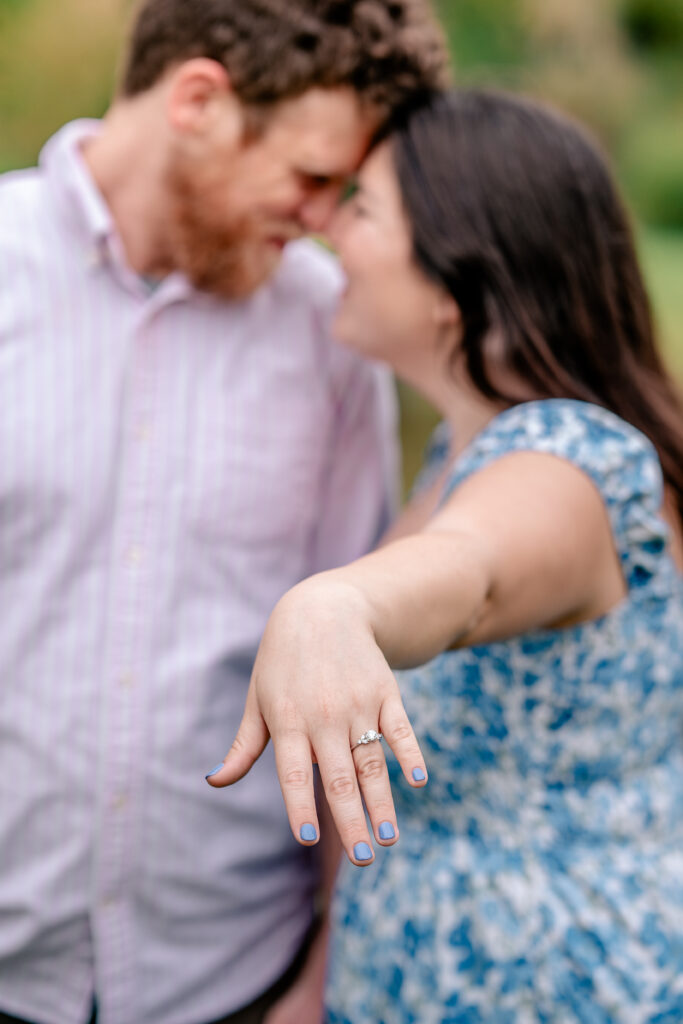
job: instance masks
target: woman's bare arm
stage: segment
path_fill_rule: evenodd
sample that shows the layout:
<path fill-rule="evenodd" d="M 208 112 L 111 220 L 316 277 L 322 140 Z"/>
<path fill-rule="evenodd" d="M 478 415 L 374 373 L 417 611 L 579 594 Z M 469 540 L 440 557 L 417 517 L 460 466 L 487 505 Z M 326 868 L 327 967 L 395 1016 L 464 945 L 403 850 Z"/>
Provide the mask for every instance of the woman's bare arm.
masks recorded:
<path fill-rule="evenodd" d="M 605 507 L 593 482 L 575 466 L 552 455 L 521 452 L 503 457 L 466 481 L 422 531 L 396 541 L 343 568 L 315 576 L 294 588 L 280 601 L 268 623 L 256 661 L 243 722 L 223 770 L 210 780 L 212 785 L 228 785 L 246 773 L 272 736 L 282 789 L 296 838 L 304 821 L 317 825 L 311 762 L 317 760 L 330 807 L 347 855 L 359 864 L 358 844 L 370 842 L 361 799 L 361 791 L 377 838 L 382 822 L 398 829 L 381 745 L 373 742 L 351 754 L 350 745 L 366 730 L 380 728 L 412 786 L 424 785 L 427 769 L 405 711 L 392 669 L 421 664 L 450 647 L 499 639 L 538 627 L 552 627 L 599 616 L 623 598 L 625 589 Z"/>

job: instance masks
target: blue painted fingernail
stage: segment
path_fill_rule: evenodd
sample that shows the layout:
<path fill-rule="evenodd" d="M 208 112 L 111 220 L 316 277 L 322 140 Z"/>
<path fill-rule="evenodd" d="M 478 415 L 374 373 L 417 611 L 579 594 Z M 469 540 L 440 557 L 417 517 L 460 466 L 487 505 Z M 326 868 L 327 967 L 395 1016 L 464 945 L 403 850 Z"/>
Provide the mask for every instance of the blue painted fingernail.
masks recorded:
<path fill-rule="evenodd" d="M 314 825 L 308 823 L 301 826 L 300 831 L 300 838 L 304 841 L 310 842 L 317 840 L 317 831 Z"/>
<path fill-rule="evenodd" d="M 205 777 L 205 779 L 209 779 L 218 773 L 224 766 L 223 762 L 209 772 Z"/>
<path fill-rule="evenodd" d="M 425 781 L 426 777 L 425 773 L 419 768 L 414 768 L 412 774 L 413 780 L 417 782 Z"/>
<path fill-rule="evenodd" d="M 395 831 L 393 825 L 389 822 L 382 822 L 379 827 L 378 833 L 381 840 L 389 840 L 395 838 Z"/>
<path fill-rule="evenodd" d="M 364 842 L 354 845 L 354 858 L 358 861 L 364 861 L 371 860 L 373 856 L 373 852 L 368 844 Z"/>

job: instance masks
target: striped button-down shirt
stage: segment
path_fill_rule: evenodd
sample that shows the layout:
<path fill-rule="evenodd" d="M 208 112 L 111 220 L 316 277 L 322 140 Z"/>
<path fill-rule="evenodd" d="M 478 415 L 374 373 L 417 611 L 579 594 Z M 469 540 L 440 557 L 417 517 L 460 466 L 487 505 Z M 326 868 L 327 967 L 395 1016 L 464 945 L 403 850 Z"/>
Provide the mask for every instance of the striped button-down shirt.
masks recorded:
<path fill-rule="evenodd" d="M 241 717 L 252 662 L 268 613 L 285 590 L 310 573 L 353 558 L 373 544 L 387 517 L 393 459 L 393 407 L 378 373 L 329 341 L 327 327 L 341 278 L 332 258 L 307 241 L 289 246 L 276 276 L 247 301 L 232 304 L 197 292 L 177 273 L 152 290 L 127 268 L 112 219 L 80 155 L 80 143 L 98 124 L 76 121 L 47 143 L 39 167 L 0 178 L 0 1010 L 44 1024 L 83 1024 L 96 993 L 101 1024 L 188 1024 L 215 1019 L 251 1000 L 284 970 L 309 926 L 316 864 L 291 837 L 270 753 L 233 789 L 214 791 L 203 776 L 227 750 Z"/>

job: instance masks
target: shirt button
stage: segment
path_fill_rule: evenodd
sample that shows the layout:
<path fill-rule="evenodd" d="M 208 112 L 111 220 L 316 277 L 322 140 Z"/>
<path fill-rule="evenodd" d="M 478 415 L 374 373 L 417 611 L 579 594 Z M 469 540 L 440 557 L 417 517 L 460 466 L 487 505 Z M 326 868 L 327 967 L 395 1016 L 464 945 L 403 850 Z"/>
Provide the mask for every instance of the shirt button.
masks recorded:
<path fill-rule="evenodd" d="M 122 812 L 126 807 L 128 802 L 126 794 L 118 794 L 114 799 L 112 805 L 115 811 Z"/>
<path fill-rule="evenodd" d="M 137 566 L 141 563 L 143 556 L 143 552 L 141 548 L 137 546 L 131 546 L 128 550 L 126 556 L 127 564 L 133 567 Z"/>
<path fill-rule="evenodd" d="M 147 423 L 141 423 L 135 428 L 134 435 L 135 440 L 140 443 L 144 443 L 149 439 L 150 433 L 150 429 Z"/>
<path fill-rule="evenodd" d="M 119 677 L 119 685 L 124 689 L 130 689 L 133 687 L 135 680 L 131 673 L 126 673 Z"/>
<path fill-rule="evenodd" d="M 99 248 L 95 247 L 86 252 L 86 265 L 88 269 L 96 269 L 103 265 L 104 259 L 103 251 Z"/>

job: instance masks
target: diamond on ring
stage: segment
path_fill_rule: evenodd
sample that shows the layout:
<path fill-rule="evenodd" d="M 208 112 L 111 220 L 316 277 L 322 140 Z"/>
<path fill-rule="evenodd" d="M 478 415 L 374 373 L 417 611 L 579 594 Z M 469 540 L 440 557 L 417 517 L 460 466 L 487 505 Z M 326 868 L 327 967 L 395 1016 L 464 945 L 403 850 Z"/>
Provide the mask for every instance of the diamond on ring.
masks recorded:
<path fill-rule="evenodd" d="M 352 745 L 351 749 L 353 750 L 360 745 L 365 745 L 382 739 L 382 734 L 374 729 L 370 729 L 363 734 L 356 743 Z"/>

